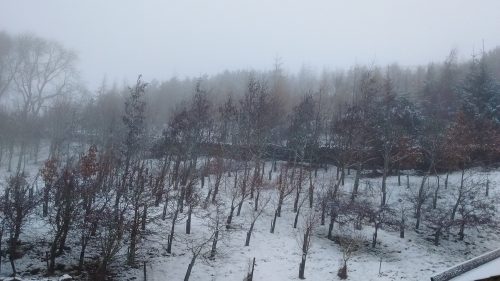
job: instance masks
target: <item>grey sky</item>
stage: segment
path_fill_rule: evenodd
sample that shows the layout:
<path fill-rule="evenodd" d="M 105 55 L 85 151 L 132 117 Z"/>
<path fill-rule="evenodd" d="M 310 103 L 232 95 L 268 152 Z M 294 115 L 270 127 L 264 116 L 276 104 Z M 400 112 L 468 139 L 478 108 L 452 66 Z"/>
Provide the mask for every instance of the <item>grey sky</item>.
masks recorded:
<path fill-rule="evenodd" d="M 233 70 L 245 68 L 270 69 L 277 54 L 283 59 L 284 67 L 291 71 L 296 71 L 304 64 L 319 70 L 325 67 L 332 69 L 347 67 L 356 63 L 368 63 L 385 64 L 395 62 L 405 65 L 415 65 L 443 59 L 451 48 L 457 48 L 462 56 L 469 56 L 474 48 L 479 49 L 483 38 L 487 49 L 500 45 L 500 0 L 412 0 L 320 1 L 224 0 L 200 1 L 182 0 L 176 1 L 80 0 L 0 0 L 0 29 L 13 33 L 31 31 L 41 36 L 57 40 L 79 53 L 82 77 L 90 87 L 95 87 L 105 74 L 110 81 L 133 80 L 139 72 L 148 80 L 155 78 L 162 80 L 174 76 L 212 74 L 228 69 Z"/>

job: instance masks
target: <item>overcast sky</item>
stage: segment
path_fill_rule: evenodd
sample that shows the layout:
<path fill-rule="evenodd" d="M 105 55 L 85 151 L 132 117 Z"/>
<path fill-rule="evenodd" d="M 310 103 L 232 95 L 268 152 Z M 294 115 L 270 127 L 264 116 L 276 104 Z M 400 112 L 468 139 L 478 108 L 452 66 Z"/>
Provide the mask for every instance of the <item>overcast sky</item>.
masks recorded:
<path fill-rule="evenodd" d="M 83 80 L 91 87 L 95 87 L 105 75 L 109 81 L 133 80 L 139 72 L 147 79 L 167 79 L 175 75 L 179 77 L 212 74 L 228 69 L 233 70 L 248 68 L 263 70 L 271 68 L 275 57 L 281 57 L 285 68 L 294 72 L 304 65 L 320 70 L 326 67 L 330 69 L 343 68 L 356 64 L 374 63 L 382 65 L 395 62 L 405 65 L 425 64 L 431 61 L 441 61 L 452 48 L 458 48 L 461 57 L 469 56 L 474 49 L 480 50 L 483 38 L 487 50 L 500 44 L 500 0 L 353 0 L 347 1 L 326 0 L 322 1 L 224 0 L 133 1 L 123 0 L 0 0 L 0 29 L 13 33 L 33 32 L 41 36 L 57 40 L 78 53 L 80 59 L 79 66 Z"/>

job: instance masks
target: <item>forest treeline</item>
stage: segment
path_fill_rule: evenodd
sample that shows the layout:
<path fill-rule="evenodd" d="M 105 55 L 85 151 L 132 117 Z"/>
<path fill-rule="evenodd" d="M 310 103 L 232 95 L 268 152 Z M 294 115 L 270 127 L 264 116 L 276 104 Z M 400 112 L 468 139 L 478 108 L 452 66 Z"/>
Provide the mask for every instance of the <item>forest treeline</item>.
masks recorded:
<path fill-rule="evenodd" d="M 343 167 L 356 167 L 362 165 L 373 169 L 378 168 L 392 172 L 398 169 L 424 168 L 431 161 L 437 170 L 451 170 L 470 165 L 495 164 L 499 159 L 500 88 L 497 81 L 500 76 L 500 47 L 491 51 L 473 54 L 471 60 L 458 62 L 456 51 L 452 50 L 443 62 L 409 68 L 394 64 L 386 67 L 368 66 L 356 66 L 347 70 L 327 71 L 317 74 L 305 68 L 295 75 L 287 74 L 278 58 L 270 71 L 228 71 L 216 75 L 182 80 L 175 78 L 162 82 L 154 80 L 145 87 L 144 103 L 145 146 L 155 154 L 162 153 L 161 135 L 169 135 L 168 145 L 175 151 L 184 152 L 187 143 L 195 143 L 194 148 L 207 153 L 231 145 L 266 158 L 291 159 L 319 164 L 327 162 Z M 13 35 L 0 33 L 0 162 L 19 170 L 25 157 L 37 159 L 42 140 L 50 142 L 50 154 L 54 155 L 76 143 L 106 147 L 117 145 L 126 132 L 122 119 L 125 109 L 123 105 L 129 91 L 127 86 L 108 85 L 106 81 L 93 93 L 84 87 L 77 75 L 77 55 L 60 44 L 31 34 Z M 19 161 L 12 163 L 14 155 Z"/>

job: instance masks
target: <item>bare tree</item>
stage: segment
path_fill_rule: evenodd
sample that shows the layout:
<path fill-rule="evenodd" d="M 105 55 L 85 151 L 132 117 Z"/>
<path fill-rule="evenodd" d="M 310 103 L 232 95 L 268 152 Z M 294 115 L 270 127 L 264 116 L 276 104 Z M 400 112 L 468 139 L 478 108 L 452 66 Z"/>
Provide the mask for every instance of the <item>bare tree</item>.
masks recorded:
<path fill-rule="evenodd" d="M 108 272 L 108 265 L 114 260 L 116 256 L 123 247 L 124 227 L 124 218 L 123 214 L 126 208 L 121 209 L 118 216 L 116 216 L 116 210 L 107 208 L 100 214 L 112 219 L 102 221 L 102 228 L 98 235 L 99 247 L 99 264 L 96 277 L 99 279 L 104 279 Z"/>
<path fill-rule="evenodd" d="M 204 234 L 202 237 L 193 237 L 186 239 L 185 243 L 186 243 L 188 249 L 191 253 L 191 259 L 186 272 L 184 279 L 184 281 L 189 281 L 190 276 L 193 269 L 196 261 L 200 255 L 204 256 L 207 251 L 210 252 L 209 247 L 214 240 L 215 236 L 217 232 L 215 228 L 207 238 Z"/>
<path fill-rule="evenodd" d="M 80 253 L 78 269 L 82 271 L 84 266 L 85 256 L 87 247 L 91 239 L 95 236 L 99 226 L 104 219 L 101 215 L 108 207 L 112 199 L 112 193 L 109 188 L 104 188 L 105 185 L 113 185 L 110 164 L 107 155 L 103 153 L 99 158 L 96 146 L 91 146 L 86 154 L 82 156 L 79 162 L 79 172 L 81 179 L 81 201 L 77 216 L 77 228 L 80 232 Z"/>
<path fill-rule="evenodd" d="M 172 253 L 172 247 L 174 239 L 175 231 L 175 227 L 177 223 L 181 221 L 182 218 L 180 217 L 179 216 L 183 199 L 182 190 L 177 190 L 176 199 L 172 204 L 173 206 L 173 211 L 169 212 L 172 214 L 170 232 L 167 238 L 167 250 L 166 248 L 167 253 Z"/>
<path fill-rule="evenodd" d="M 132 212 L 129 225 L 130 232 L 127 262 L 130 265 L 135 265 L 136 249 L 141 237 L 141 225 L 145 227 L 148 203 L 151 199 L 150 195 L 151 179 L 149 170 L 144 166 L 146 165 L 145 161 L 142 161 L 132 166 L 130 177 L 128 185 L 130 193 L 128 196 L 130 201 L 129 205 Z"/>
<path fill-rule="evenodd" d="M 217 247 L 220 241 L 225 238 L 225 237 L 229 232 L 224 231 L 223 214 L 223 204 L 220 200 L 213 203 L 214 210 L 209 213 L 208 218 L 209 224 L 208 226 L 213 238 L 209 256 L 209 260 L 210 259 L 214 260 L 217 253 Z"/>
<path fill-rule="evenodd" d="M 19 119 L 22 136 L 20 140 L 20 149 L 18 165 L 18 170 L 20 170 L 27 146 L 27 139 L 30 132 L 30 122 L 39 117 L 41 110 L 50 100 L 63 95 L 71 91 L 76 76 L 74 68 L 77 57 L 74 53 L 66 49 L 58 43 L 53 41 L 48 41 L 30 34 L 26 34 L 18 37 L 15 42 L 15 63 L 16 67 L 13 79 L 15 90 L 19 95 L 16 99 L 19 103 Z"/>
<path fill-rule="evenodd" d="M 36 206 L 37 202 L 35 199 L 35 195 L 27 180 L 26 174 L 19 174 L 9 178 L 7 188 L 5 189 L 1 204 L 3 208 L 3 214 L 5 218 L 5 225 L 7 228 L 9 235 L 8 251 L 9 259 L 12 269 L 14 277 L 17 273 L 14 261 L 23 254 L 18 252 L 19 238 L 25 225 L 28 216 Z"/>
<path fill-rule="evenodd" d="M 62 170 L 54 187 L 54 204 L 53 213 L 49 214 L 49 220 L 50 220 L 54 230 L 53 236 L 49 251 L 49 256 L 48 273 L 53 274 L 55 270 L 55 260 L 58 255 L 62 254 L 70 228 L 74 221 L 76 209 L 78 202 L 78 190 L 80 189 L 79 182 L 77 178 L 77 174 L 69 162 Z"/>
<path fill-rule="evenodd" d="M 414 216 L 415 216 L 416 220 L 415 229 L 419 229 L 421 221 L 423 211 L 423 207 L 428 198 L 431 196 L 431 188 L 430 184 L 426 184 L 429 176 L 429 172 L 422 177 L 419 187 L 416 193 L 413 190 L 409 189 L 407 195 L 409 199 L 413 204 L 415 212 Z"/>
<path fill-rule="evenodd" d="M 237 170 L 235 173 L 234 179 L 234 183 L 233 187 L 229 190 L 230 202 L 231 202 L 229 214 L 227 217 L 226 224 L 226 228 L 231 228 L 231 225 L 234 214 L 235 209 L 240 206 L 249 195 L 249 192 L 244 188 L 245 184 L 244 179 L 241 179 L 241 176 L 239 176 L 239 172 Z"/>
<path fill-rule="evenodd" d="M 374 232 L 372 236 L 372 248 L 375 248 L 376 244 L 377 244 L 378 230 L 385 225 L 388 225 L 392 223 L 395 216 L 394 214 L 394 210 L 389 206 L 385 205 L 381 207 L 368 207 L 369 209 L 370 219 L 373 223 L 374 227 Z"/>
<path fill-rule="evenodd" d="M 5 32 L 0 32 L 0 99 L 6 94 L 8 90 L 16 72 L 17 62 L 14 58 L 14 39 L 10 35 Z"/>
<path fill-rule="evenodd" d="M 30 34 L 25 34 L 16 39 L 16 59 L 19 60 L 17 70 L 14 76 L 14 81 L 17 91 L 21 94 L 22 100 L 22 113 L 25 119 L 30 115 L 36 116 L 39 114 L 42 107 L 48 100 L 63 94 L 68 90 L 75 75 L 74 68 L 77 57 L 74 53 L 66 49 L 57 42 L 48 41 Z"/>
<path fill-rule="evenodd" d="M 283 204 L 287 197 L 294 191 L 293 184 L 294 180 L 292 176 L 290 179 L 288 175 L 289 171 L 289 166 L 285 165 L 280 167 L 280 172 L 280 176 L 279 174 L 277 189 L 278 187 L 278 197 L 277 216 L 280 217 Z"/>
<path fill-rule="evenodd" d="M 281 216 L 281 212 L 283 204 L 286 198 L 294 191 L 293 186 L 290 182 L 288 176 L 288 166 L 281 166 L 277 184 L 275 184 L 277 190 L 278 196 L 275 210 L 273 219 L 271 223 L 271 228 L 269 232 L 274 233 L 277 218 Z"/>
<path fill-rule="evenodd" d="M 340 245 L 342 253 L 342 264 L 337 274 L 341 279 L 347 279 L 348 275 L 348 263 L 351 259 L 362 247 L 365 240 L 362 234 L 358 231 L 347 231 L 347 233 L 343 235 L 338 237 L 338 241 Z"/>
<path fill-rule="evenodd" d="M 434 230 L 433 236 L 434 236 L 433 242 L 435 246 L 439 246 L 439 242 L 444 230 L 450 226 L 451 226 L 452 222 L 450 219 L 451 208 L 448 206 L 440 206 L 434 209 L 434 208 L 427 213 L 425 217 L 429 227 Z"/>
<path fill-rule="evenodd" d="M 259 207 L 253 210 L 252 215 L 250 221 L 250 226 L 248 230 L 246 235 L 245 246 L 249 246 L 250 241 L 252 233 L 254 229 L 255 224 L 258 219 L 262 214 L 267 206 L 271 198 L 270 196 L 263 196 L 260 200 Z"/>
<path fill-rule="evenodd" d="M 488 224 L 493 222 L 495 211 L 495 207 L 494 200 L 486 198 L 481 194 L 481 190 L 488 180 L 480 179 L 478 180 L 472 179 L 465 182 L 463 188 L 462 186 L 458 192 L 457 200 L 458 204 L 458 213 L 460 217 L 455 219 L 453 223 L 459 226 L 459 240 L 463 240 L 465 236 L 465 229 L 472 227 L 476 227 Z"/>
<path fill-rule="evenodd" d="M 299 236 L 298 240 L 301 248 L 301 261 L 299 265 L 299 279 L 305 279 L 305 269 L 307 257 L 312 244 L 312 239 L 314 230 L 317 224 L 317 215 L 314 210 L 310 209 L 307 214 L 305 214 L 302 224 L 299 231 Z"/>

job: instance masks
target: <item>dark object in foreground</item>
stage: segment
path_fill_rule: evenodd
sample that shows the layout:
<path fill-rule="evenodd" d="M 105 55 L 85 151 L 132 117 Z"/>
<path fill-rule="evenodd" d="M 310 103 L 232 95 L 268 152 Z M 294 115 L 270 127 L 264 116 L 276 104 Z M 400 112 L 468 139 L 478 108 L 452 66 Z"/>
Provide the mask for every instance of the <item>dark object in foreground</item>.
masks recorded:
<path fill-rule="evenodd" d="M 431 281 L 447 281 L 452 279 L 478 267 L 494 260 L 500 257 L 500 249 L 495 250 L 472 259 L 453 267 L 443 272 L 431 277 Z M 494 280 L 500 280 L 500 278 L 497 274 L 497 276 L 488 277 L 485 279 L 480 279 L 489 281 Z"/>

